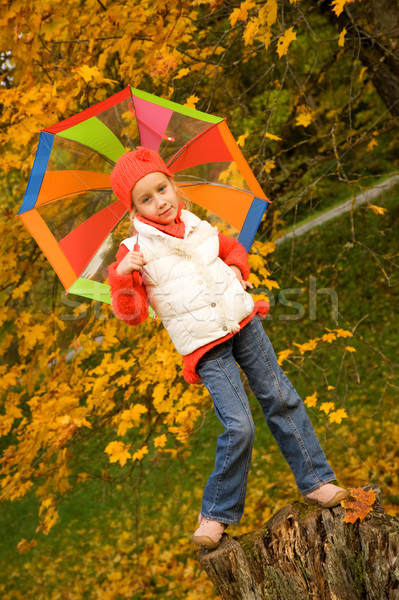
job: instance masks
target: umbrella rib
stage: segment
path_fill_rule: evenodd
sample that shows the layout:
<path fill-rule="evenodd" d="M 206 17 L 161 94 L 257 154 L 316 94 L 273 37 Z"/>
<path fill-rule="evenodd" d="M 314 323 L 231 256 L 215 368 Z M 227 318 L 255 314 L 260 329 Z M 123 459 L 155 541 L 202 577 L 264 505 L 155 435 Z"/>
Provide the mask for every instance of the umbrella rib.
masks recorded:
<path fill-rule="evenodd" d="M 210 182 L 206 180 L 199 180 L 191 182 L 178 181 L 176 182 L 179 187 L 187 187 L 199 185 L 205 185 L 216 186 L 226 188 L 248 194 L 248 195 L 253 196 L 257 195 L 249 190 L 247 190 L 226 184 L 213 182 Z"/>

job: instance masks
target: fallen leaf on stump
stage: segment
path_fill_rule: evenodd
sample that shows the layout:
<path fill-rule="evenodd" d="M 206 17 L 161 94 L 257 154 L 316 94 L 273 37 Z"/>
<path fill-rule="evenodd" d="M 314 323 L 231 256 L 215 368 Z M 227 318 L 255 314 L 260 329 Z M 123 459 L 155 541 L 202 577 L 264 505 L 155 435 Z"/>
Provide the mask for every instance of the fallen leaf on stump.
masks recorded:
<path fill-rule="evenodd" d="M 371 489 L 367 491 L 361 488 L 352 488 L 350 491 L 351 495 L 342 501 L 342 506 L 347 510 L 344 518 L 344 522 L 350 523 L 354 524 L 358 517 L 361 522 L 372 510 L 372 506 L 376 499 L 375 492 Z"/>

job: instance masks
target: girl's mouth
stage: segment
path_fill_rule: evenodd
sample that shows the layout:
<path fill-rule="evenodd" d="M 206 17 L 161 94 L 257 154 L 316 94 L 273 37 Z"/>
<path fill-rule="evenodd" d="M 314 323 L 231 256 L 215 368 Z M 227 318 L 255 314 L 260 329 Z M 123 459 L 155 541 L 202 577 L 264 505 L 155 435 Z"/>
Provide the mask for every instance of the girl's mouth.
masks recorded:
<path fill-rule="evenodd" d="M 167 210 L 160 214 L 160 217 L 168 217 L 172 211 L 173 207 L 169 207 Z"/>

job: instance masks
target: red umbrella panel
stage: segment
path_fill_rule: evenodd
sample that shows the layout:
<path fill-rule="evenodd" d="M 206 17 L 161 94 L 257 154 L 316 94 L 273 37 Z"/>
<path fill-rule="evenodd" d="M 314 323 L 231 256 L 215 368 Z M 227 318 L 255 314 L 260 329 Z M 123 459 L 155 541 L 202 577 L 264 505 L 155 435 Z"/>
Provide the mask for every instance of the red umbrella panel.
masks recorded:
<path fill-rule="evenodd" d="M 214 215 L 234 232 L 242 244 L 249 249 L 263 215 L 268 205 L 268 201 L 237 145 L 224 119 L 186 107 L 133 88 L 128 87 L 109 98 L 41 132 L 37 151 L 25 195 L 18 215 L 37 242 L 53 267 L 67 292 L 110 303 L 110 291 L 107 282 L 107 267 L 114 259 L 121 237 L 121 229 L 126 229 L 126 208 L 113 195 L 110 184 L 110 174 L 115 163 L 122 154 L 140 145 L 156 150 L 160 153 L 185 196 L 210 218 Z"/>

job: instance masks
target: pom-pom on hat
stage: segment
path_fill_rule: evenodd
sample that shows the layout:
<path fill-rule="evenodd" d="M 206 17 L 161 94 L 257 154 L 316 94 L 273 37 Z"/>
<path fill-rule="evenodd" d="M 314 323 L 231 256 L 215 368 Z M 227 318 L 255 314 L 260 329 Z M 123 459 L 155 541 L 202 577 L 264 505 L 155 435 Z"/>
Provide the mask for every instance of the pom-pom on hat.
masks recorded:
<path fill-rule="evenodd" d="M 131 196 L 133 188 L 140 179 L 150 173 L 157 172 L 161 172 L 171 177 L 173 176 L 172 172 L 168 169 L 160 155 L 155 151 L 146 148 L 139 145 L 135 150 L 124 154 L 118 159 L 111 173 L 110 178 L 112 188 L 117 198 L 121 200 L 130 212 L 132 209 L 132 201 Z"/>

